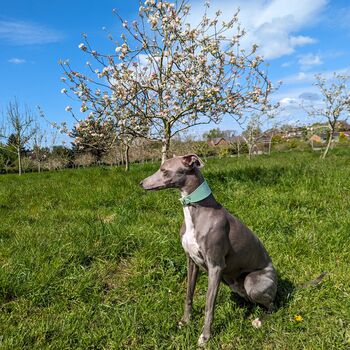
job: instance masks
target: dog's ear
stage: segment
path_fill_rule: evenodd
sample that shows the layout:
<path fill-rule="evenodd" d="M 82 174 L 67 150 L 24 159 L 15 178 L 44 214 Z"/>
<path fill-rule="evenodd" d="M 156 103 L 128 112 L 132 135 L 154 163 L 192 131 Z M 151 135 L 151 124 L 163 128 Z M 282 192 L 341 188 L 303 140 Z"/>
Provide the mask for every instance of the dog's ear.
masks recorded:
<path fill-rule="evenodd" d="M 187 167 L 194 167 L 201 168 L 204 166 L 204 162 L 195 154 L 189 154 L 191 155 L 186 155 L 182 157 L 182 163 Z"/>

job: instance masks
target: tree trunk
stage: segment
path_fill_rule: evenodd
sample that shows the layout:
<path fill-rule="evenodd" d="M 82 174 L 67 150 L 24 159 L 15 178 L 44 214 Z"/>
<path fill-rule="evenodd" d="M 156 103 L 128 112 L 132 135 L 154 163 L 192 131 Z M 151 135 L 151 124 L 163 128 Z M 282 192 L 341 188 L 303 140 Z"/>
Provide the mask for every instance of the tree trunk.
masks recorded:
<path fill-rule="evenodd" d="M 129 171 L 129 150 L 130 146 L 129 145 L 125 145 L 125 152 L 124 156 L 125 160 L 125 170 L 126 172 Z"/>
<path fill-rule="evenodd" d="M 123 165 L 124 165 L 124 156 L 123 145 L 121 145 L 120 148 L 120 164 Z"/>
<path fill-rule="evenodd" d="M 21 175 L 22 173 L 22 166 L 21 153 L 21 149 L 19 146 L 17 150 L 18 158 L 18 174 Z"/>
<path fill-rule="evenodd" d="M 164 137 L 162 141 L 162 151 L 161 149 L 162 155 L 161 161 L 162 165 L 164 163 L 167 158 L 168 160 L 170 145 L 170 140 L 171 136 L 170 132 L 171 132 L 169 123 L 166 125 L 165 126 Z"/>
<path fill-rule="evenodd" d="M 252 145 L 248 145 L 248 157 L 250 161 L 252 158 L 252 152 L 253 146 Z"/>
<path fill-rule="evenodd" d="M 324 158 L 326 157 L 328 152 L 333 139 L 333 136 L 334 132 L 333 128 L 332 128 L 329 134 L 329 138 L 328 139 L 326 148 L 324 152 L 321 157 L 322 159 L 326 159 Z"/>
<path fill-rule="evenodd" d="M 269 141 L 269 146 L 268 155 L 272 154 L 271 153 L 272 140 L 272 136 Z"/>

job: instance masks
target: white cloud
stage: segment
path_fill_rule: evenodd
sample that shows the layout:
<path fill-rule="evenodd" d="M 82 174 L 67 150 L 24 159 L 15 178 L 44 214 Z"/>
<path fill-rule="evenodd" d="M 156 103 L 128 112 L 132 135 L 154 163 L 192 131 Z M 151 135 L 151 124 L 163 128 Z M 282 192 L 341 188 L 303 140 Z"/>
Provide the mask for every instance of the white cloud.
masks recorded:
<path fill-rule="evenodd" d="M 310 83 L 314 82 L 315 78 L 315 72 L 306 72 L 308 73 L 302 72 L 298 72 L 298 73 L 287 76 L 286 77 L 281 79 L 284 85 L 285 84 L 295 84 L 306 83 Z"/>
<path fill-rule="evenodd" d="M 292 97 L 293 95 L 294 94 L 290 95 L 286 91 L 285 97 L 282 98 L 278 101 L 280 105 L 279 114 L 277 118 L 280 123 L 283 124 L 282 121 L 286 118 L 285 122 L 289 124 L 293 123 L 292 122 L 291 117 L 295 117 L 296 116 L 300 117 L 303 112 L 302 108 L 301 107 L 301 101 L 302 100 L 297 97 Z M 299 122 L 299 118 L 298 121 L 296 122 Z"/>
<path fill-rule="evenodd" d="M 208 15 L 213 16 L 216 10 L 221 9 L 223 13 L 222 20 L 228 20 L 240 7 L 240 14 L 239 18 L 242 25 L 247 31 L 247 35 L 244 40 L 246 46 L 256 43 L 260 45 L 260 52 L 268 59 L 276 58 L 293 53 L 297 47 L 315 43 L 315 39 L 308 36 L 300 35 L 295 35 L 306 27 L 317 22 L 320 13 L 326 6 L 328 0 L 311 0 L 302 2 L 299 0 L 253 0 L 249 1 L 235 0 L 212 0 Z M 200 16 L 203 12 L 203 1 L 192 0 L 192 11 L 189 21 L 192 23 L 198 23 Z"/>
<path fill-rule="evenodd" d="M 53 43 L 57 42 L 61 40 L 63 36 L 60 32 L 51 29 L 39 24 L 15 20 L 0 20 L 0 41 L 4 41 L 10 44 L 15 45 L 21 45 L 44 44 Z"/>
<path fill-rule="evenodd" d="M 300 65 L 302 69 L 308 69 L 314 66 L 322 65 L 323 63 L 323 62 L 320 56 L 310 53 L 302 55 L 301 56 L 300 54 L 298 62 Z"/>
<path fill-rule="evenodd" d="M 297 87 L 284 89 L 280 91 L 273 95 L 275 102 L 279 102 L 280 106 L 280 112 L 278 118 L 279 119 L 287 118 L 286 122 L 290 123 L 291 118 L 298 118 L 298 121 L 306 121 L 305 106 L 311 104 L 321 106 L 322 104 L 322 99 L 316 86 L 299 86 Z"/>
<path fill-rule="evenodd" d="M 8 62 L 16 65 L 22 64 L 26 63 L 26 60 L 25 59 L 17 58 L 12 58 L 8 60 Z"/>
<path fill-rule="evenodd" d="M 293 63 L 293 61 L 285 61 L 287 62 L 283 62 L 281 65 L 282 68 L 290 67 Z"/>
<path fill-rule="evenodd" d="M 297 36 L 291 36 L 290 38 L 290 42 L 293 47 L 303 46 L 309 44 L 313 44 L 317 42 L 317 40 L 313 38 L 306 36 L 301 35 Z"/>
<path fill-rule="evenodd" d="M 324 70 L 320 72 L 321 71 L 310 71 L 306 72 L 300 71 L 299 72 L 295 74 L 289 75 L 281 79 L 283 83 L 283 85 L 291 85 L 289 84 L 302 85 L 311 84 L 315 82 L 315 76 L 316 74 L 320 74 L 327 79 L 331 78 L 332 77 L 334 73 L 345 75 L 349 75 L 350 77 L 350 67 L 346 67 L 336 70 Z"/>
<path fill-rule="evenodd" d="M 313 89 L 306 89 L 310 91 L 304 91 L 306 90 L 304 89 L 300 89 L 301 93 L 298 92 L 298 90 L 292 91 L 287 91 L 283 94 L 286 97 L 282 97 L 279 101 L 280 104 L 282 108 L 295 109 L 299 109 L 303 101 L 307 100 L 308 101 L 314 101 L 312 102 L 318 101 L 322 98 L 321 97 L 316 91 L 316 90 L 311 91 Z"/>
<path fill-rule="evenodd" d="M 280 102 L 280 103 L 285 105 L 289 104 L 293 104 L 297 103 L 297 100 L 294 98 L 289 97 L 285 97 L 281 99 Z"/>
<path fill-rule="evenodd" d="M 283 97 L 279 102 L 280 106 L 284 109 L 288 108 L 289 109 L 299 109 L 299 100 L 295 98 L 289 97 Z"/>

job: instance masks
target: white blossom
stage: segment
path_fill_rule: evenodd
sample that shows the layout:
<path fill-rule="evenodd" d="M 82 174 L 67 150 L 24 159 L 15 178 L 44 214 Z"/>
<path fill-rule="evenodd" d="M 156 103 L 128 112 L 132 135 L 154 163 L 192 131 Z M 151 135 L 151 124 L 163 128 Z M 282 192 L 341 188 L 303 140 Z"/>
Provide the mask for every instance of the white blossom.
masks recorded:
<path fill-rule="evenodd" d="M 78 47 L 80 47 L 78 48 L 84 51 L 88 50 L 87 49 L 87 48 L 84 43 L 80 43 Z"/>

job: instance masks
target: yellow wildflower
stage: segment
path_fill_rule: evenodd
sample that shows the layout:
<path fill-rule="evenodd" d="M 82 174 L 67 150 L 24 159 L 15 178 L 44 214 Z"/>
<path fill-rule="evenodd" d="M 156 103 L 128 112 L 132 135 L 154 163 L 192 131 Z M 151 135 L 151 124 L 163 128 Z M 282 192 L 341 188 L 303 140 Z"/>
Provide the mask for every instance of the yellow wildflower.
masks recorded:
<path fill-rule="evenodd" d="M 298 314 L 294 316 L 294 320 L 297 322 L 302 322 L 303 320 L 302 316 Z"/>

